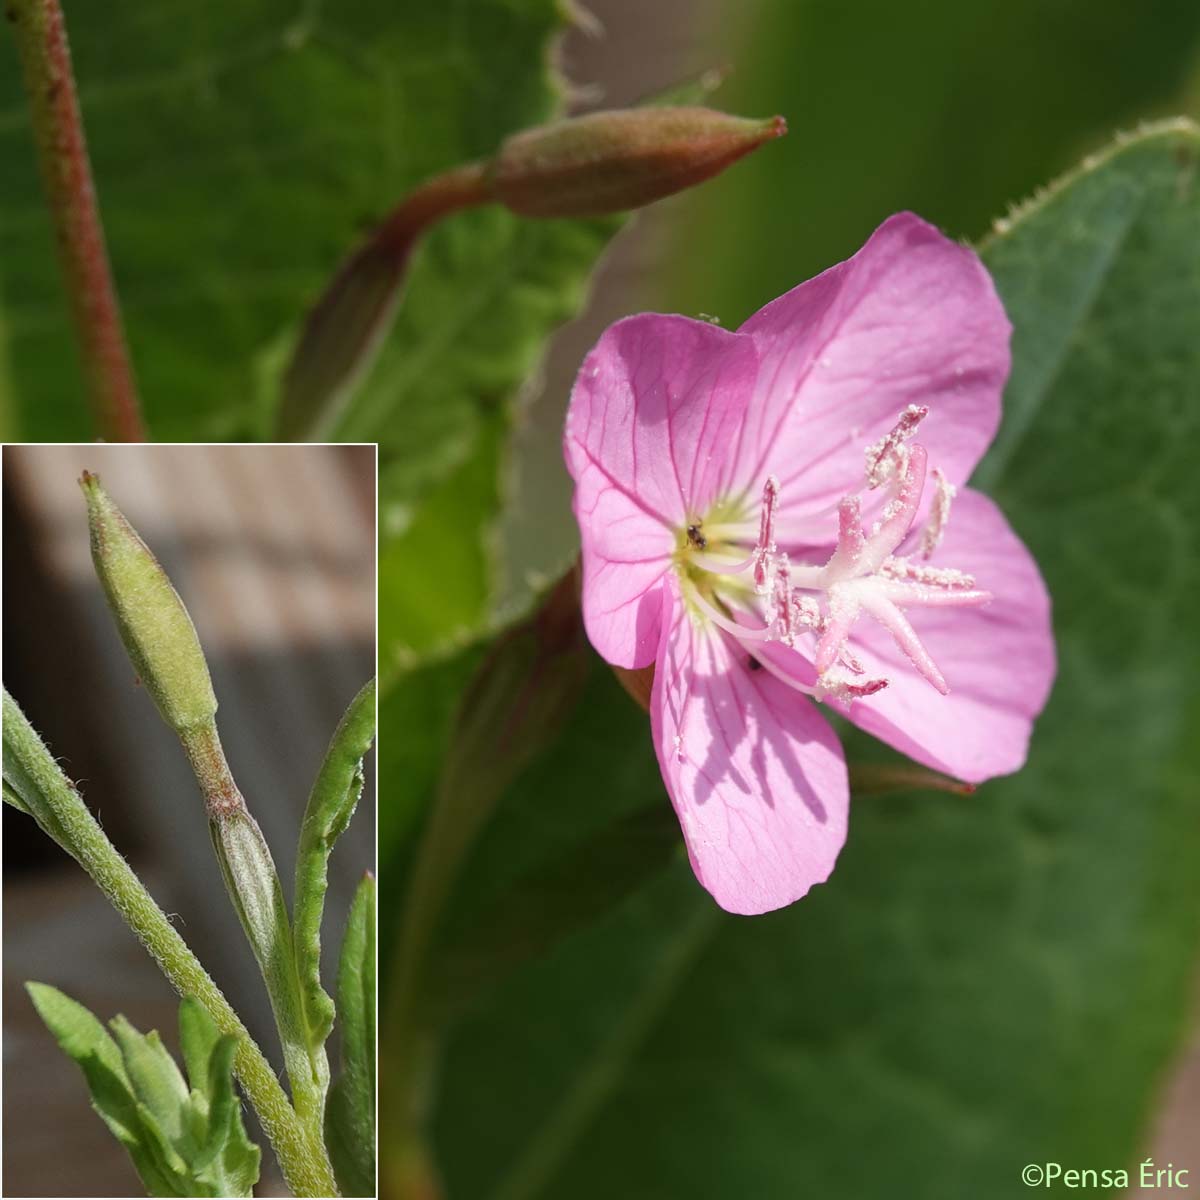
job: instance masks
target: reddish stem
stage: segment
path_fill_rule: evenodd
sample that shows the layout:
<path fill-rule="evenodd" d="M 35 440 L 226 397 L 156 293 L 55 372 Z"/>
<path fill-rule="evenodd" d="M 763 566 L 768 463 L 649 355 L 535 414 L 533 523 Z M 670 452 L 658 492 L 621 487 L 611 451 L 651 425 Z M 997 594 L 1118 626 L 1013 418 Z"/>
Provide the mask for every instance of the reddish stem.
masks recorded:
<path fill-rule="evenodd" d="M 108 258 L 73 75 L 63 15 L 58 0 L 9 0 L 6 14 L 15 31 L 23 66 L 42 180 L 55 230 L 65 287 L 69 295 L 91 403 L 100 434 L 112 441 L 145 441 L 145 431 Z"/>
<path fill-rule="evenodd" d="M 378 248 L 390 250 L 397 255 L 407 255 L 417 237 L 431 224 L 461 209 L 483 203 L 490 199 L 485 164 L 472 162 L 450 169 L 426 180 L 415 188 L 383 222 L 372 238 Z"/>
<path fill-rule="evenodd" d="M 488 201 L 485 165 L 470 162 L 433 177 L 418 185 L 343 263 L 309 313 L 284 378 L 278 425 L 279 437 L 289 441 L 317 440 L 329 435 L 345 398 L 373 361 L 378 346 L 390 325 L 405 277 L 409 256 L 429 226 L 461 209 Z"/>

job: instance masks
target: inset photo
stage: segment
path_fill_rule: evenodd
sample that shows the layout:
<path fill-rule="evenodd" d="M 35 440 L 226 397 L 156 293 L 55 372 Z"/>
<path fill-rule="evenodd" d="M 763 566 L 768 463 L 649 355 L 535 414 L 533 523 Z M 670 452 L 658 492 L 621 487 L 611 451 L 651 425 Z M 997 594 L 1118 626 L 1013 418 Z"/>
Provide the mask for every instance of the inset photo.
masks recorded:
<path fill-rule="evenodd" d="M 375 1192 L 375 738 L 377 453 L 375 445 L 87 445 L 6 445 L 3 449 L 3 1191 L 21 1196 L 374 1196 Z"/>

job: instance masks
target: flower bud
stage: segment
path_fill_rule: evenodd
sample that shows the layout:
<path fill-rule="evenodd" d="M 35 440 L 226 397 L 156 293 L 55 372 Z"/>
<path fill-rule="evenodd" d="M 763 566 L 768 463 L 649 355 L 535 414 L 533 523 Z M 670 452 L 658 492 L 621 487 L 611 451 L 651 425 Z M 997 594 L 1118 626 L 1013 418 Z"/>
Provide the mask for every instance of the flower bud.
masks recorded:
<path fill-rule="evenodd" d="M 743 119 L 700 107 L 653 107 L 595 113 L 520 132 L 507 139 L 489 168 L 489 183 L 494 197 L 519 215 L 538 217 L 576 217 L 597 216 L 636 208 L 708 179 L 757 147 L 786 133 L 783 117 L 760 120 Z"/>
<path fill-rule="evenodd" d="M 87 502 L 92 558 L 131 661 L 166 722 L 179 733 L 211 722 L 218 707 L 208 670 L 194 626 L 180 598 L 156 558 L 105 491 L 98 476 L 84 470 L 79 482 Z"/>

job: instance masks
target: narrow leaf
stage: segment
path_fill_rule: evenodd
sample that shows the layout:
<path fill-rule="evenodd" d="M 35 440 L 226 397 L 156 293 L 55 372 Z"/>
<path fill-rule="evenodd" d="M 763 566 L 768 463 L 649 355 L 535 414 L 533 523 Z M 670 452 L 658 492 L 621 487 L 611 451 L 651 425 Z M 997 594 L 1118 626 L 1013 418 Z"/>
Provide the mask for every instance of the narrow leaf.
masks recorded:
<path fill-rule="evenodd" d="M 49 985 L 31 982 L 26 985 L 37 1011 L 63 1050 L 82 1070 L 90 1093 L 93 1106 L 113 1134 L 127 1150 L 148 1192 L 156 1196 L 186 1195 L 180 1177 L 166 1162 L 169 1157 L 161 1133 L 154 1127 L 154 1118 L 138 1101 L 124 1065 L 120 1049 L 101 1024 L 85 1007 Z"/>
<path fill-rule="evenodd" d="M 209 1067 L 214 1049 L 221 1035 L 217 1027 L 208 1013 L 195 997 L 187 996 L 181 1002 L 179 1016 L 180 1043 L 191 1089 L 203 1093 L 207 1090 Z"/>
<path fill-rule="evenodd" d="M 248 1139 L 242 1119 L 240 1102 L 233 1086 L 232 1070 L 237 1047 L 237 1040 L 230 1035 L 221 1035 L 213 1046 L 207 1081 L 207 1100 L 209 1111 L 208 1139 L 196 1164 L 196 1177 L 199 1182 L 211 1185 L 216 1196 L 250 1196 L 259 1175 L 261 1150 Z"/>
<path fill-rule="evenodd" d="M 196 1086 L 189 1092 L 178 1068 L 155 1030 L 143 1035 L 120 1015 L 111 1022 L 115 1040 L 86 1008 L 45 984 L 29 983 L 28 988 L 37 1009 L 62 1047 L 82 1067 L 97 1111 L 126 1148 L 150 1194 L 168 1196 L 249 1196 L 258 1176 L 261 1151 L 247 1139 L 232 1076 L 237 1038 L 220 1034 L 197 1000 L 186 996 L 180 1006 L 180 1026 L 185 1055 Z"/>
<path fill-rule="evenodd" d="M 342 1072 L 332 1087 L 326 1114 L 326 1142 L 341 1190 L 348 1196 L 374 1196 L 375 1183 L 375 1062 L 376 1028 L 375 1000 L 376 980 L 375 922 L 376 888 L 374 877 L 368 873 L 362 880 L 353 901 L 341 952 L 338 980 L 338 1003 L 341 1016 Z"/>
<path fill-rule="evenodd" d="M 6 778 L 3 784 L 3 800 L 18 810 L 28 815 L 32 815 L 31 811 L 21 799 L 18 793 L 11 787 Z"/>
<path fill-rule="evenodd" d="M 143 1036 L 122 1016 L 118 1015 L 109 1024 L 120 1049 L 126 1072 L 138 1101 L 147 1109 L 172 1143 L 177 1143 L 184 1132 L 181 1111 L 189 1094 L 181 1073 L 155 1030 Z"/>
<path fill-rule="evenodd" d="M 320 975 L 320 931 L 327 888 L 328 859 L 338 836 L 346 829 L 360 797 L 363 785 L 362 761 L 374 738 L 376 686 L 372 679 L 354 698 L 337 726 L 313 786 L 303 820 L 297 857 L 294 922 L 294 950 L 309 1047 L 319 1048 L 328 1037 L 334 1018 L 334 1004 L 322 987 Z"/>
<path fill-rule="evenodd" d="M 62 806 L 65 798 L 79 798 L 73 784 L 65 776 L 41 739 L 6 688 L 3 693 L 3 797 L 6 802 L 33 817 L 44 833 L 70 853 L 75 854 L 71 839 L 62 822 Z"/>

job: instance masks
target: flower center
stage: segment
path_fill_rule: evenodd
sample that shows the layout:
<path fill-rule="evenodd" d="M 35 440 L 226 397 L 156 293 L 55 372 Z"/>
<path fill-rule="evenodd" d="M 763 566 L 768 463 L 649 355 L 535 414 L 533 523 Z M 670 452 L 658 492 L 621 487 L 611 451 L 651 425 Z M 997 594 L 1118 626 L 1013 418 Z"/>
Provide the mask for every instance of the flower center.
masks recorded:
<path fill-rule="evenodd" d="M 886 503 L 868 530 L 862 523 L 862 493 L 845 496 L 837 506 L 837 540 L 832 556 L 823 564 L 796 562 L 775 541 L 780 486 L 772 475 L 764 483 L 756 535 L 746 504 L 722 502 L 680 531 L 675 561 L 685 599 L 696 616 L 710 620 L 730 634 L 747 650 L 751 664 L 766 668 L 802 692 L 849 702 L 887 687 L 887 678 L 868 678 L 852 647 L 852 635 L 859 617 L 865 614 L 887 628 L 916 670 L 942 694 L 950 691 L 944 677 L 902 611 L 911 606 L 975 606 L 991 600 L 991 593 L 977 588 L 973 577 L 957 570 L 927 563 L 944 536 L 955 491 L 938 468 L 932 470 L 935 491 L 929 517 L 920 537 L 921 562 L 896 553 L 912 526 L 925 487 L 927 453 L 912 437 L 929 409 L 910 404 L 888 434 L 866 450 L 865 486 L 869 490 L 886 489 Z M 788 669 L 786 656 L 764 655 L 762 644 L 776 642 L 793 649 L 810 638 L 817 679 L 814 687 Z"/>

